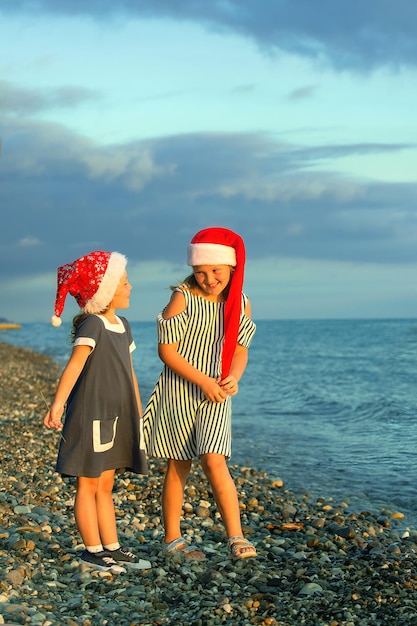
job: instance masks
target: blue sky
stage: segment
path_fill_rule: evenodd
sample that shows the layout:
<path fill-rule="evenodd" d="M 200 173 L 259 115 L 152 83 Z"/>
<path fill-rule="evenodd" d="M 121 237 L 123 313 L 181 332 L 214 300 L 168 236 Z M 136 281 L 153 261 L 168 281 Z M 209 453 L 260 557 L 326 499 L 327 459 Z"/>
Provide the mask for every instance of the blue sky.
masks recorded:
<path fill-rule="evenodd" d="M 129 276 L 134 288 L 128 315 L 131 320 L 152 320 L 169 298 L 168 286 L 186 276 L 185 249 L 194 232 L 207 226 L 224 226 L 240 232 L 247 244 L 246 291 L 251 299 L 254 318 L 414 317 L 417 309 L 417 39 L 417 10 L 412 0 L 387 1 L 287 0 L 236 1 L 160 0 L 137 1 L 15 0 L 0 5 L 0 133 L 2 141 L 0 164 L 0 316 L 19 322 L 48 321 L 53 311 L 57 267 L 95 249 L 119 250 L 129 257 Z M 62 318 L 69 319 L 77 310 L 70 298 Z"/>

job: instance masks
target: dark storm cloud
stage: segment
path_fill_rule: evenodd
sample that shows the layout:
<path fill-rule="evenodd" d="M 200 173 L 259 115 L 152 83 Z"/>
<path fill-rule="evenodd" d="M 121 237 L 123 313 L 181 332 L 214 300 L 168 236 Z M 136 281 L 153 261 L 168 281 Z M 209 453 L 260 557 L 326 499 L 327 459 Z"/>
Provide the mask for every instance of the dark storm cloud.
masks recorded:
<path fill-rule="evenodd" d="M 24 11 L 37 15 L 44 13 L 60 15 L 86 15 L 100 20 L 116 16 L 123 18 L 134 16 L 145 18 L 164 17 L 182 21 L 186 20 L 201 23 L 214 30 L 227 30 L 250 38 L 269 53 L 282 50 L 327 62 L 337 67 L 356 69 L 360 71 L 381 66 L 414 66 L 417 62 L 417 13 L 413 0 L 398 0 L 394 2 L 367 0 L 308 0 L 263 0 L 243 2 L 239 0 L 174 0 L 117 0 L 32 0 L 14 0 L 0 7 L 0 12 L 18 13 Z"/>
<path fill-rule="evenodd" d="M 18 115 L 24 115 L 37 113 L 55 108 L 72 108 L 89 101 L 94 100 L 99 98 L 99 94 L 89 89 L 73 86 L 66 86 L 49 90 L 31 89 L 16 87 L 12 83 L 0 80 L 0 113 L 8 113 Z"/>
<path fill-rule="evenodd" d="M 407 150 L 408 146 L 387 144 L 322 146 L 304 148 L 276 141 L 273 137 L 257 134 L 190 134 L 113 146 L 101 147 L 56 125 L 45 123 L 25 123 L 9 117 L 3 143 L 0 173 L 0 205 L 7 217 L 0 232 L 0 271 L 14 275 L 45 272 L 93 248 L 122 249 L 132 261 L 164 259 L 174 263 L 182 263 L 180 256 L 193 232 L 210 224 L 224 225 L 237 230 L 244 236 L 252 258 L 297 257 L 364 262 L 392 262 L 417 261 L 417 251 L 411 234 L 417 231 L 416 185 L 382 183 L 350 179 L 331 171 L 339 157 Z M 313 170 L 319 163 L 322 170 Z"/>

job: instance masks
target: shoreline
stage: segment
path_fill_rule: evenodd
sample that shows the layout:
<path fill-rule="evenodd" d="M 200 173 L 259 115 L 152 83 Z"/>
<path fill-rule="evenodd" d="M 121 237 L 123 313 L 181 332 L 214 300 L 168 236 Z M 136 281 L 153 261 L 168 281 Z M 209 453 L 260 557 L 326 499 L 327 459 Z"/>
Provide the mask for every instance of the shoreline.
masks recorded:
<path fill-rule="evenodd" d="M 265 472 L 230 464 L 240 498 L 244 532 L 257 547 L 259 558 L 232 562 L 226 550 L 224 530 L 206 480 L 196 462 L 187 485 L 182 528 L 187 537 L 207 552 L 206 560 L 179 562 L 161 555 L 162 532 L 160 498 L 165 462 L 149 460 L 149 477 L 127 473 L 116 477 L 114 495 L 120 540 L 134 552 L 143 552 L 152 563 L 152 570 L 115 575 L 86 569 L 76 559 L 82 547 L 73 519 L 73 480 L 64 480 L 54 472 L 59 435 L 42 427 L 47 403 L 51 401 L 61 369 L 50 357 L 0 342 L 0 624 L 36 624 L 44 626 L 94 626 L 103 624 L 123 626 L 186 625 L 198 626 L 263 624 L 273 626 L 400 626 L 417 622 L 417 531 L 400 531 L 401 513 L 384 509 L 377 513 L 350 511 L 345 503 L 292 493 Z"/>
<path fill-rule="evenodd" d="M 22 328 L 21 324 L 5 322 L 4 323 L 0 323 L 0 331 L 5 330 L 17 329 L 21 329 Z"/>

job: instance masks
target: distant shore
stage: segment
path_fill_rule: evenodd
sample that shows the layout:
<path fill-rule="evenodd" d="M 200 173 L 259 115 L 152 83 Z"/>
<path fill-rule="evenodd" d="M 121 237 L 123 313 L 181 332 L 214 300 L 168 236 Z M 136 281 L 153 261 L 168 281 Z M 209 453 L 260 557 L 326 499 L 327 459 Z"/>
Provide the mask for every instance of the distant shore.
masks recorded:
<path fill-rule="evenodd" d="M 21 328 L 21 324 L 5 322 L 0 322 L 0 331 L 3 330 L 15 329 L 19 329 Z"/>
<path fill-rule="evenodd" d="M 73 519 L 74 484 L 53 472 L 60 434 L 44 429 L 42 420 L 62 369 L 49 357 L 0 342 L 0 619 L 0 623 L 81 626 L 101 624 L 124 626 L 214 626 L 221 623 L 233 626 L 404 626 L 417 623 L 417 531 L 400 531 L 401 513 L 382 509 L 377 515 L 368 511 L 348 512 L 347 504 L 290 492 L 264 472 L 231 464 L 230 468 L 239 492 L 244 533 L 257 547 L 259 558 L 233 563 L 228 556 L 223 527 L 206 480 L 196 463 L 187 486 L 183 512 L 183 534 L 206 552 L 207 558 L 199 562 L 167 559 L 161 552 L 162 531 L 160 501 L 165 462 L 149 460 L 149 477 L 124 474 L 116 478 L 114 494 L 120 539 L 126 547 L 143 554 L 152 562 L 152 570 L 115 575 L 86 569 L 77 558 L 82 547 Z"/>

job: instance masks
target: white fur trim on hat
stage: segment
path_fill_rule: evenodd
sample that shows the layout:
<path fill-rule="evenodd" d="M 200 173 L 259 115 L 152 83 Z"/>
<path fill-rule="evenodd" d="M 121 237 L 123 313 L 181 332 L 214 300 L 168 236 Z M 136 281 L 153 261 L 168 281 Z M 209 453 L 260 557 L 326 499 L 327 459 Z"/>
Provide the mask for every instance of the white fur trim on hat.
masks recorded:
<path fill-rule="evenodd" d="M 119 283 L 127 264 L 127 260 L 125 256 L 117 252 L 112 252 L 108 264 L 107 268 L 99 287 L 94 295 L 86 304 L 82 310 L 86 313 L 98 313 L 105 310 L 112 300 Z"/>
<path fill-rule="evenodd" d="M 187 254 L 187 264 L 191 266 L 206 265 L 227 265 L 235 267 L 236 265 L 236 255 L 235 250 L 233 247 L 220 244 L 206 243 L 192 243 L 188 245 Z"/>

